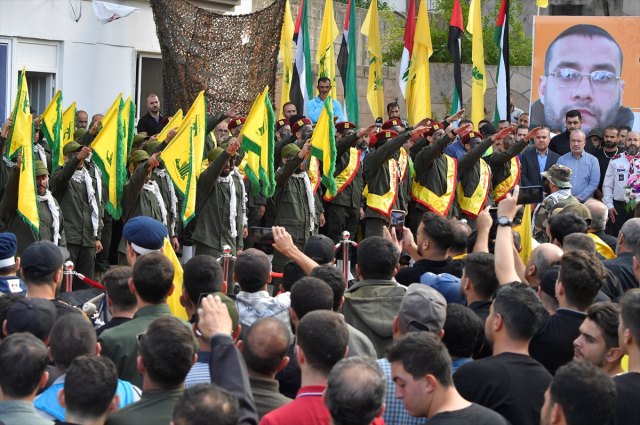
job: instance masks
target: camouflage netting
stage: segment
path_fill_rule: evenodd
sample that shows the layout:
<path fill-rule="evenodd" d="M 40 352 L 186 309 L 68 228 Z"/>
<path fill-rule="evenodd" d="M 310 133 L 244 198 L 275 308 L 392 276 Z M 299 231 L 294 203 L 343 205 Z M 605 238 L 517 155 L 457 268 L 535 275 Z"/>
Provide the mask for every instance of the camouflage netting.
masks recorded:
<path fill-rule="evenodd" d="M 172 114 L 181 108 L 185 114 L 200 91 L 204 90 L 210 114 L 225 111 L 240 102 L 242 114 L 248 113 L 256 97 L 268 84 L 272 103 L 275 99 L 275 86 L 281 30 L 286 0 L 278 0 L 264 9 L 255 13 L 243 15 L 222 15 L 197 7 L 185 0 L 150 0 L 152 7 L 163 59 L 163 113 Z"/>

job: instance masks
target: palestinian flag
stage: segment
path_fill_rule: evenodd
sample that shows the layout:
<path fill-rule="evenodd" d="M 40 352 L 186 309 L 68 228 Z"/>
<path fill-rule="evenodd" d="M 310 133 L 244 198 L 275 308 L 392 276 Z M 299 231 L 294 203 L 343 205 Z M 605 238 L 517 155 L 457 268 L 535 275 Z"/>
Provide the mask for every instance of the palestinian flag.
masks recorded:
<path fill-rule="evenodd" d="M 500 10 L 494 35 L 494 41 L 497 45 L 500 51 L 497 69 L 496 84 L 497 89 L 495 115 L 494 119 L 496 127 L 499 120 L 507 120 L 511 123 L 510 110 L 510 78 L 509 55 L 509 0 L 502 0 L 502 4 Z"/>
<path fill-rule="evenodd" d="M 451 110 L 449 115 L 453 115 L 463 108 L 461 70 L 461 38 L 464 34 L 463 16 L 459 0 L 455 0 L 450 23 L 448 39 L 448 48 L 454 60 L 454 79 L 455 83 Z"/>
<path fill-rule="evenodd" d="M 415 0 L 410 0 L 409 7 L 407 11 L 407 15 L 404 36 L 404 45 L 399 74 L 399 84 L 403 95 L 406 99 L 406 87 L 408 80 L 414 42 L 414 36 L 416 27 L 415 4 Z"/>
<path fill-rule="evenodd" d="M 295 104 L 299 114 L 308 116 L 307 104 L 312 97 L 312 88 L 313 86 L 310 55 L 309 34 L 307 6 L 307 1 L 302 0 L 297 19 L 293 39 L 296 44 L 296 58 L 294 63 L 290 96 L 290 101 Z"/>
<path fill-rule="evenodd" d="M 342 44 L 338 55 L 337 62 L 343 84 L 345 96 L 344 101 L 344 121 L 350 121 L 354 123 L 358 126 L 359 122 L 359 116 L 357 86 L 356 71 L 357 62 L 356 37 L 357 33 L 356 26 L 356 12 L 354 0 L 349 0 L 349 2 L 346 13 Z"/>

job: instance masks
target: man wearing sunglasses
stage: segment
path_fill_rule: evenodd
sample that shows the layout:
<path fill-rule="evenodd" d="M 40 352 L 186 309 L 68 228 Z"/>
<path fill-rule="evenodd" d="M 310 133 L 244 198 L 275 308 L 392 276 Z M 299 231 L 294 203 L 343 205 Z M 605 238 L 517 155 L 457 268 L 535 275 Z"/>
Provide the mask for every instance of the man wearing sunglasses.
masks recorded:
<path fill-rule="evenodd" d="M 619 45 L 607 31 L 594 25 L 580 24 L 566 29 L 553 41 L 546 52 L 544 74 L 540 78 L 538 87 L 540 99 L 531 105 L 531 126 L 545 125 L 551 128 L 566 129 L 565 118 L 567 111 L 576 110 L 580 112 L 582 124 L 580 129 L 587 133 L 595 128 L 602 131 L 609 125 L 633 127 L 634 116 L 629 108 L 622 106 L 622 97 L 625 83 L 621 78 L 623 63 L 623 55 Z M 561 155 L 568 152 L 557 152 Z"/>

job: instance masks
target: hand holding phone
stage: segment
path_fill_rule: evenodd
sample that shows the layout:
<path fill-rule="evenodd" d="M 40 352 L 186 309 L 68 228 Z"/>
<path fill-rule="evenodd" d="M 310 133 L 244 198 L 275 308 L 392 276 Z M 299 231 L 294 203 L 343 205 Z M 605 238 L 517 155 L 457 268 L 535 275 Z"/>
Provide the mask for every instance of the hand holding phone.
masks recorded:
<path fill-rule="evenodd" d="M 272 245 L 274 242 L 274 240 L 272 228 L 254 227 L 249 228 L 249 235 L 252 241 L 255 243 Z"/>
<path fill-rule="evenodd" d="M 544 191 L 542 186 L 530 186 L 528 187 L 520 187 L 517 202 L 518 205 L 537 204 L 542 202 L 544 198 Z M 513 195 L 513 188 L 511 192 Z"/>
<path fill-rule="evenodd" d="M 394 229 L 396 233 L 396 236 L 399 241 L 403 239 L 403 231 L 405 219 L 406 212 L 401 210 L 392 210 L 390 218 L 390 225 L 389 227 Z"/>

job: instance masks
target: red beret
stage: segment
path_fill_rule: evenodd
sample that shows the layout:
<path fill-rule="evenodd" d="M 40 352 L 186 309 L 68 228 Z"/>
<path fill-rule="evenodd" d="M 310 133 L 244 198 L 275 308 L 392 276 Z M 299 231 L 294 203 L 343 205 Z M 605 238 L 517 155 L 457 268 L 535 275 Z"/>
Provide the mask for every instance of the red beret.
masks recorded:
<path fill-rule="evenodd" d="M 170 120 L 173 116 L 174 115 L 168 115 L 170 116 L 165 116 L 161 122 L 161 125 L 166 126 Z"/>
<path fill-rule="evenodd" d="M 432 126 L 431 129 L 424 134 L 426 136 L 430 136 L 438 130 L 444 130 L 445 128 L 439 123 L 430 123 L 428 124 Z"/>
<path fill-rule="evenodd" d="M 245 123 L 246 119 L 245 117 L 238 117 L 231 120 L 228 125 L 228 130 L 231 130 Z"/>
<path fill-rule="evenodd" d="M 277 121 L 276 125 L 276 129 L 278 130 L 282 127 L 286 125 L 290 125 L 290 123 L 288 119 L 281 119 Z"/>
<path fill-rule="evenodd" d="M 462 143 L 465 144 L 472 138 L 480 138 L 482 141 L 483 137 L 479 132 L 472 131 L 462 137 Z"/>
<path fill-rule="evenodd" d="M 354 129 L 354 130 L 358 127 L 354 123 L 346 121 L 341 121 L 343 122 L 338 122 L 335 126 L 336 130 Z"/>
<path fill-rule="evenodd" d="M 310 125 L 312 124 L 311 120 L 310 120 L 306 118 L 304 118 L 297 120 L 292 126 L 292 133 L 294 134 L 298 132 L 300 128 L 304 126 L 305 125 Z"/>
<path fill-rule="evenodd" d="M 369 147 L 373 147 L 378 140 L 389 138 L 394 138 L 398 136 L 398 132 L 391 130 L 383 130 L 370 136 Z"/>
<path fill-rule="evenodd" d="M 401 126 L 403 125 L 401 120 L 398 118 L 394 118 L 389 120 L 384 123 L 383 124 L 381 128 L 384 130 L 386 130 L 392 127 L 397 126 Z"/>

